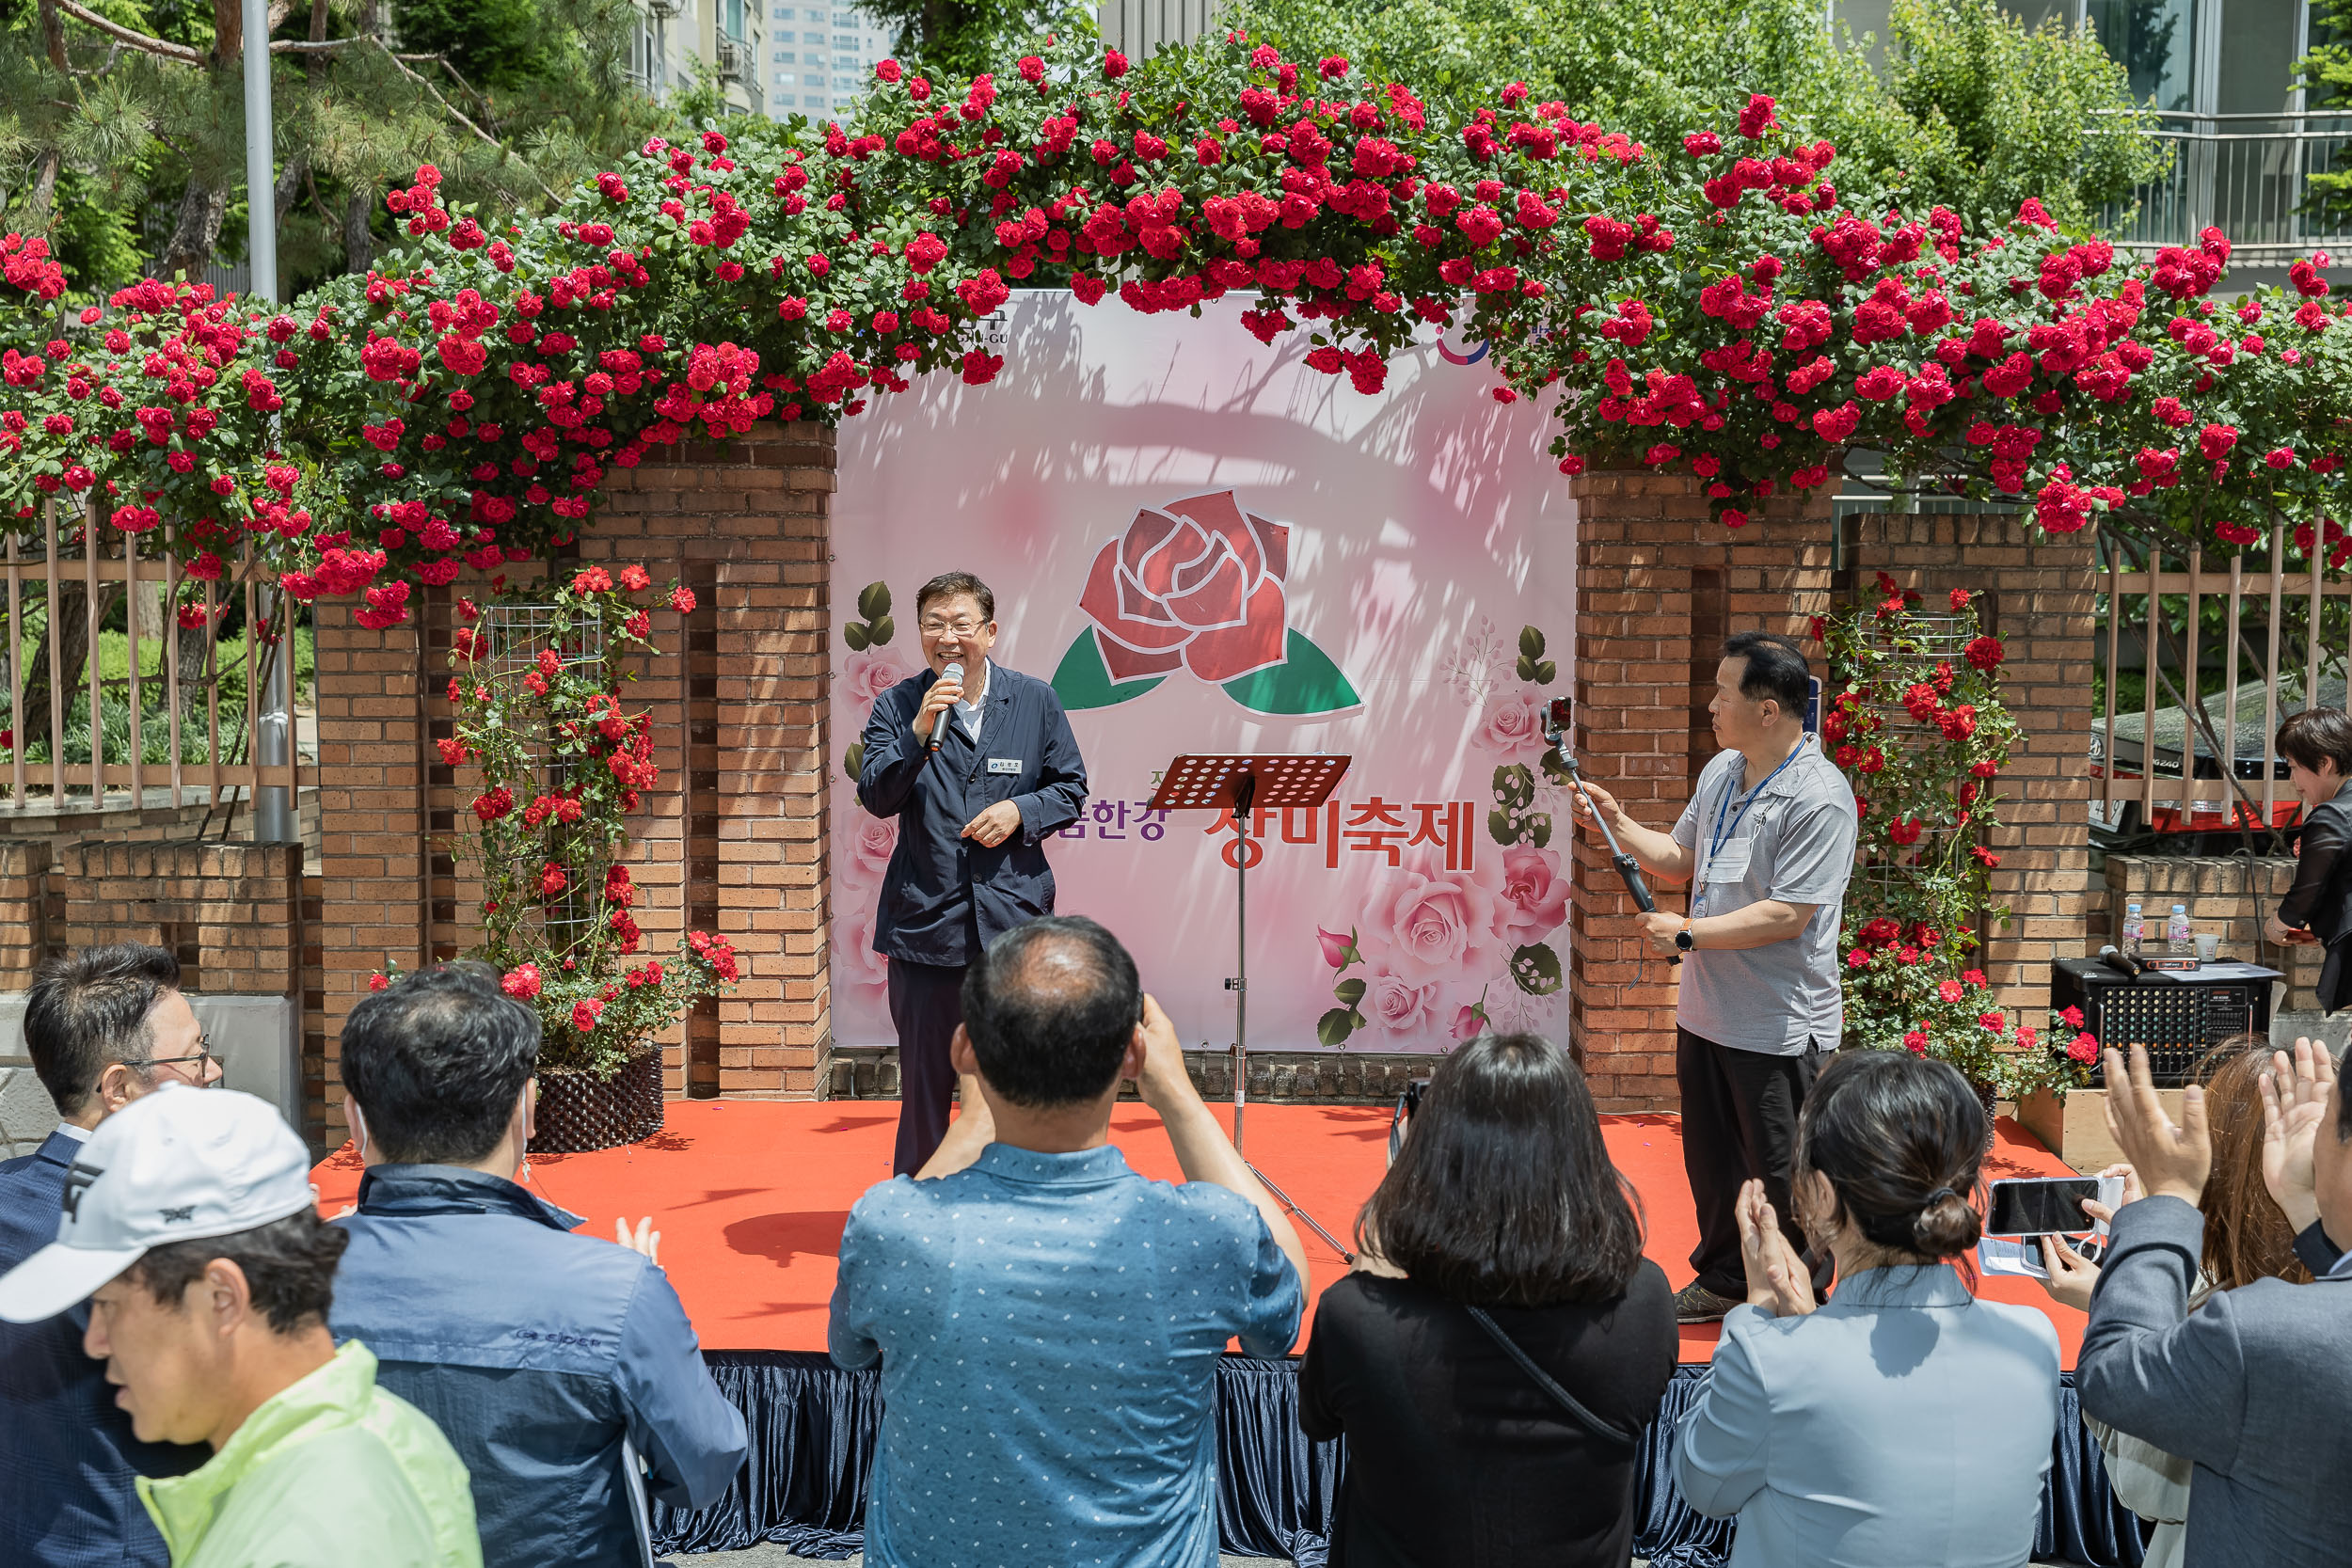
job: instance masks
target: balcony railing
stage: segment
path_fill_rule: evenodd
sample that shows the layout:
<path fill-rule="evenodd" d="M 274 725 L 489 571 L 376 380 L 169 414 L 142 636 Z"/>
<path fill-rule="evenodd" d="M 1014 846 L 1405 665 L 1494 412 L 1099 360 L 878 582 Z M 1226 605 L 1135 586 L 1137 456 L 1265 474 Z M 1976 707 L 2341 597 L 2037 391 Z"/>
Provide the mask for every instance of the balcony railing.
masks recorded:
<path fill-rule="evenodd" d="M 2234 247 L 2233 266 L 2280 266 L 2324 245 L 2352 245 L 2352 219 L 2311 215 L 2312 176 L 2342 169 L 2352 173 L 2352 113 L 2326 112 L 2284 115 L 2159 114 L 2153 135 L 2175 150 L 2169 172 L 2137 188 L 2132 202 L 2115 205 L 2105 214 L 2106 224 L 2122 244 L 2142 250 L 2190 243 L 2208 225 L 2223 229 Z"/>

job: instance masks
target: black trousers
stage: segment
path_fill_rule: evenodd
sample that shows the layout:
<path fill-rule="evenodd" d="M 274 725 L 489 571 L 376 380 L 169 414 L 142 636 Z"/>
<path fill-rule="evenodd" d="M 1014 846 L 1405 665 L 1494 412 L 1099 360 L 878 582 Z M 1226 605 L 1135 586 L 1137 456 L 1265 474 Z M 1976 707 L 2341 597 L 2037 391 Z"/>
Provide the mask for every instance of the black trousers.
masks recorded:
<path fill-rule="evenodd" d="M 924 964 L 892 958 L 887 964 L 889 1008 L 898 1042 L 900 1105 L 893 1175 L 912 1175 L 929 1161 L 946 1133 L 958 1079 L 949 1057 L 951 1038 L 962 1020 L 960 992 L 966 966 Z"/>
<path fill-rule="evenodd" d="M 1747 1294 L 1735 1205 L 1742 1183 L 1760 1178 L 1789 1243 L 1803 1257 L 1808 1248 L 1792 1211 L 1789 1185 L 1800 1108 L 1828 1053 L 1816 1044 L 1800 1055 L 1777 1056 L 1723 1046 L 1677 1027 L 1677 1072 L 1681 1102 L 1683 1160 L 1697 1212 L 1699 1242 L 1690 1258 L 1699 1284 L 1718 1294 L 1743 1301 Z M 1816 1288 L 1827 1284 L 1828 1259 L 1807 1259 L 1814 1262 Z"/>

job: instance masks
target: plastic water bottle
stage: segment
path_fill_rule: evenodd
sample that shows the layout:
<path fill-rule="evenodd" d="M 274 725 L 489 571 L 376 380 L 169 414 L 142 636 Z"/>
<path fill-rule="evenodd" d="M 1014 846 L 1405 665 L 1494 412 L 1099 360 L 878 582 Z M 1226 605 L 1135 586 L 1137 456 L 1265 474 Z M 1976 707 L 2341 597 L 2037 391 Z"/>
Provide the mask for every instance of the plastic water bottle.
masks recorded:
<path fill-rule="evenodd" d="M 2137 957 L 2142 953 L 2145 936 L 2145 923 L 2140 903 L 2130 903 L 2122 925 L 2122 951 L 2129 956 Z"/>
<path fill-rule="evenodd" d="M 2170 955 L 2177 958 L 2194 957 L 2195 951 L 2194 932 L 2184 905 L 2174 904 L 2167 927 L 2168 949 Z"/>

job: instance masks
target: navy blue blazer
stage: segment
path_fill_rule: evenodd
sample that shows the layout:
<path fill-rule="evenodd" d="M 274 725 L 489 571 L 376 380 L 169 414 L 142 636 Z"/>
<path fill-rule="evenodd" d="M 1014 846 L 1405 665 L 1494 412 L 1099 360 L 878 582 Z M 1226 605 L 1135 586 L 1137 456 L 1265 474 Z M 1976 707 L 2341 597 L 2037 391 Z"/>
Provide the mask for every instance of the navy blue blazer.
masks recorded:
<path fill-rule="evenodd" d="M 935 755 L 915 738 L 910 727 L 937 674 L 928 668 L 879 695 L 865 730 L 857 796 L 866 811 L 881 818 L 898 817 L 900 829 L 882 890 L 873 947 L 890 958 L 936 965 L 963 965 L 1000 932 L 1053 911 L 1056 888 L 1041 843 L 1082 812 L 1088 789 L 1084 763 L 1057 695 L 1049 684 L 991 663 L 979 743 L 975 746 L 951 708 L 940 718 L 947 730 Z M 960 836 L 963 827 L 987 807 L 1009 800 L 1020 808 L 1023 829 L 993 848 Z"/>
<path fill-rule="evenodd" d="M 12 1568 L 92 1568 L 168 1563 L 167 1549 L 134 1490 L 135 1473 L 159 1478 L 187 1473 L 212 1457 L 208 1447 L 140 1443 L 103 1376 L 103 1363 L 88 1358 L 81 1346 L 88 1317 L 87 1306 L 32 1325 L 0 1323 L 0 1563 Z M 52 1133 L 34 1154 L 0 1163 L 0 1273 L 56 1240 L 67 1173 L 80 1142 L 60 1132 Z"/>

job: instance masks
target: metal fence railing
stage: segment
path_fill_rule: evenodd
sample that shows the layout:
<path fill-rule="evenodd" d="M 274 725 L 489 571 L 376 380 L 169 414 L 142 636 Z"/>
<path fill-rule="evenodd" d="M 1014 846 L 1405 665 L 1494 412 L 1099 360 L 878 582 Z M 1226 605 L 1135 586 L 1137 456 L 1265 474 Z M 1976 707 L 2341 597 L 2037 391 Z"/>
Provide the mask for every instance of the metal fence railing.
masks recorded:
<path fill-rule="evenodd" d="M 169 803 L 230 807 L 270 786 L 299 789 L 299 748 L 289 743 L 284 765 L 263 765 L 258 694 L 266 690 L 276 659 L 293 657 L 294 640 L 265 625 L 268 580 L 246 552 L 210 581 L 191 578 L 157 537 L 85 525 L 79 511 L 52 501 L 45 508 L 39 536 L 9 535 L 0 546 L 0 588 L 7 635 L 0 642 L 0 824 L 18 813 L 155 804 L 159 789 Z"/>
<path fill-rule="evenodd" d="M 2352 113 L 2325 112 L 2275 115 L 2158 114 L 2153 136 L 2172 148 L 2175 156 L 2167 174 L 2137 187 L 2129 200 L 2109 207 L 2102 223 L 2124 245 L 2144 250 L 2192 244 L 2203 227 L 2219 227 L 2233 244 L 2233 266 L 2277 266 L 2324 245 L 2352 244 L 2352 221 L 2312 214 L 2312 175 L 2352 170 Z"/>
<path fill-rule="evenodd" d="M 2222 562 L 2207 562 L 2198 547 L 2155 547 L 2108 532 L 2101 538 L 2100 607 L 2094 657 L 2099 697 L 2092 722 L 2093 822 L 2113 832 L 2164 834 L 2249 832 L 2260 835 L 2293 823 L 2297 803 L 2273 740 L 2280 719 L 2307 705 L 2344 706 L 2348 633 L 2352 631 L 2352 579 L 2294 568 L 2284 525 L 2275 525 L 2265 544 Z"/>

